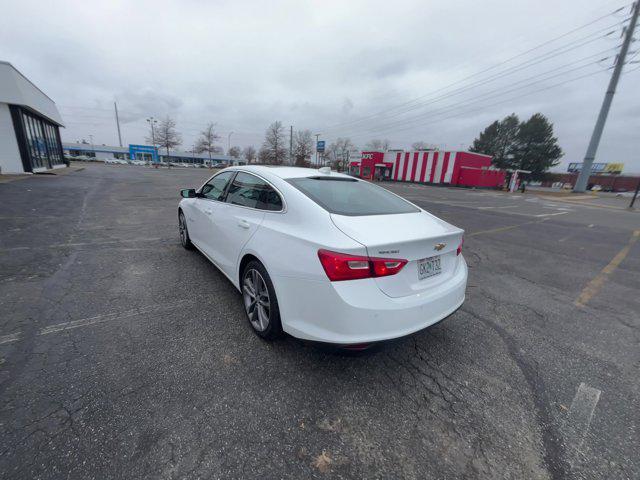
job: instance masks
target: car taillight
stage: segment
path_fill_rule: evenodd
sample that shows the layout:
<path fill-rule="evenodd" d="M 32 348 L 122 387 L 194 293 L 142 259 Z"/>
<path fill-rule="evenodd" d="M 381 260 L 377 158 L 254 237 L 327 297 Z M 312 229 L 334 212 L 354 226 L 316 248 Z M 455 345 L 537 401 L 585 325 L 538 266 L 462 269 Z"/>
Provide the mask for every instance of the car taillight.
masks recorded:
<path fill-rule="evenodd" d="M 456 254 L 457 256 L 461 254 L 464 242 L 464 235 L 461 239 L 459 246 L 457 247 Z"/>
<path fill-rule="evenodd" d="M 318 256 L 323 267 L 328 277 L 332 281 L 338 281 L 387 276 L 397 274 L 408 261 L 403 259 L 390 259 L 353 255 L 330 251 L 322 249 L 318 251 Z"/>

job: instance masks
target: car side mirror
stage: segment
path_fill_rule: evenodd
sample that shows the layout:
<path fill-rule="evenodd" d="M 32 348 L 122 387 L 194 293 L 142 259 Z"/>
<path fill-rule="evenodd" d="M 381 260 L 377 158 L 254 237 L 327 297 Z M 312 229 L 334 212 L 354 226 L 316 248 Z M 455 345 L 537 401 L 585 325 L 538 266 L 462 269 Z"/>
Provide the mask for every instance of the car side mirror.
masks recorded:
<path fill-rule="evenodd" d="M 196 197 L 196 193 L 195 189 L 182 189 L 180 192 L 181 197 L 184 198 L 194 198 Z"/>

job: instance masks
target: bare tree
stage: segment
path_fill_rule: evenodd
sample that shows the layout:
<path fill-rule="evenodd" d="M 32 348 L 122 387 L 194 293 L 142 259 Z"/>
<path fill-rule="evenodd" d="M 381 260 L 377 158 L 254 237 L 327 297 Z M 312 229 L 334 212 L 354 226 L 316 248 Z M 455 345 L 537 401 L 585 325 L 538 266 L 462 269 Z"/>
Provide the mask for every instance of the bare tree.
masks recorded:
<path fill-rule="evenodd" d="M 241 152 L 241 151 L 240 147 L 236 146 L 229 148 L 228 153 L 229 157 L 230 156 L 237 159 L 240 158 Z"/>
<path fill-rule="evenodd" d="M 152 143 L 155 139 L 155 146 L 166 149 L 167 157 L 169 154 L 170 150 L 182 144 L 182 135 L 176 131 L 176 122 L 168 116 L 165 119 L 161 120 L 155 128 Z M 146 141 L 150 141 L 148 137 Z"/>
<path fill-rule="evenodd" d="M 370 150 L 377 150 L 388 151 L 390 147 L 390 141 L 386 139 L 382 140 L 378 139 L 373 139 L 371 140 L 365 144 L 365 149 Z"/>
<path fill-rule="evenodd" d="M 314 152 L 314 143 L 310 129 L 309 130 L 297 131 L 294 135 L 293 155 L 295 160 L 295 165 L 300 166 L 308 166 L 309 162 L 308 160 Z"/>
<path fill-rule="evenodd" d="M 427 143 L 428 142 L 420 141 L 415 141 L 411 146 L 411 150 L 437 150 L 438 148 L 436 145 Z"/>
<path fill-rule="evenodd" d="M 196 142 L 195 149 L 197 153 L 207 153 L 210 160 L 212 155 L 213 154 L 222 153 L 222 148 L 215 144 L 222 138 L 215 132 L 215 123 L 210 122 L 203 131 L 200 132 L 200 135 Z"/>
<path fill-rule="evenodd" d="M 264 150 L 265 159 L 265 163 L 279 165 L 283 163 L 287 157 L 288 153 L 285 143 L 285 136 L 283 127 L 281 121 L 276 121 L 267 128 L 264 141 L 261 150 L 261 155 Z"/>
<path fill-rule="evenodd" d="M 246 146 L 243 151 L 243 155 L 248 164 L 255 162 L 257 157 L 257 153 L 255 147 L 251 146 Z"/>
<path fill-rule="evenodd" d="M 337 170 L 341 170 L 345 166 L 349 159 L 351 151 L 356 149 L 350 138 L 338 138 L 336 141 L 331 143 L 326 150 L 325 157 Z"/>
<path fill-rule="evenodd" d="M 268 164 L 270 161 L 270 153 L 268 149 L 263 146 L 259 149 L 258 156 L 258 162 L 262 164 Z"/>

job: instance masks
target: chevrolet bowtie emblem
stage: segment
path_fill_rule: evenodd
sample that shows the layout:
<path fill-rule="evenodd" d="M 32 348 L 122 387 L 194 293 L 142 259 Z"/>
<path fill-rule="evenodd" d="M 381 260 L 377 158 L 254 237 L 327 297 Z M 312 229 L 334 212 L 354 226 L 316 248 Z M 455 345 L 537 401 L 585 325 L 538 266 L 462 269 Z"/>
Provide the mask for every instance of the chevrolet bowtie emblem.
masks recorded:
<path fill-rule="evenodd" d="M 439 243 L 434 246 L 434 248 L 435 250 L 440 251 L 447 245 L 444 243 Z"/>

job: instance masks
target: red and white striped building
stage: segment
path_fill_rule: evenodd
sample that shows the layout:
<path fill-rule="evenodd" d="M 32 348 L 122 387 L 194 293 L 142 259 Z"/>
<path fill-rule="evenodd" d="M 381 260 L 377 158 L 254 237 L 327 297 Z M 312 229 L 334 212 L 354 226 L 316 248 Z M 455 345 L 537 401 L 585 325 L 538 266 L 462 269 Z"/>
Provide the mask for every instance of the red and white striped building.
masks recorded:
<path fill-rule="evenodd" d="M 501 170 L 491 169 L 491 156 L 464 151 L 394 151 L 390 152 L 362 152 L 362 159 L 350 163 L 350 174 L 366 179 L 383 178 L 387 180 L 435 184 L 444 184 L 483 187 L 500 187 L 504 182 L 505 172 Z"/>

